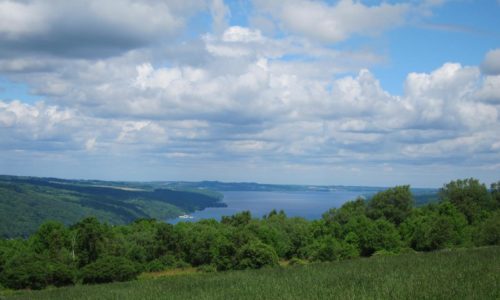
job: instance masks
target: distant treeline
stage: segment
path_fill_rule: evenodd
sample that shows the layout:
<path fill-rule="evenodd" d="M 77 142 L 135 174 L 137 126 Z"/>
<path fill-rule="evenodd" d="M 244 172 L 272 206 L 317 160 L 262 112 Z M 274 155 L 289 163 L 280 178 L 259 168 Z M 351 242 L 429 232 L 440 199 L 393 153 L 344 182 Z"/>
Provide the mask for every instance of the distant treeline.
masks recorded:
<path fill-rule="evenodd" d="M 205 271 L 220 271 L 263 267 L 276 265 L 281 259 L 293 264 L 300 264 L 312 261 L 335 261 L 355 258 L 360 256 L 389 255 L 411 251 L 430 251 L 453 247 L 468 247 L 500 244 L 500 182 L 491 185 L 490 189 L 475 179 L 451 181 L 440 189 L 437 201 L 417 208 L 409 186 L 398 186 L 379 192 L 368 200 L 360 198 L 325 212 L 320 220 L 308 221 L 302 218 L 288 218 L 283 211 L 272 211 L 261 219 L 253 218 L 248 211 L 225 217 L 219 222 L 215 220 L 204 220 L 194 223 L 180 223 L 173 225 L 151 219 L 139 219 L 128 225 L 113 226 L 99 221 L 95 218 L 86 218 L 69 227 L 54 221 L 44 222 L 29 239 L 0 240 L 0 284 L 11 289 L 40 289 L 49 285 L 60 286 L 78 283 L 88 284 L 132 280 L 140 273 L 192 266 Z"/>

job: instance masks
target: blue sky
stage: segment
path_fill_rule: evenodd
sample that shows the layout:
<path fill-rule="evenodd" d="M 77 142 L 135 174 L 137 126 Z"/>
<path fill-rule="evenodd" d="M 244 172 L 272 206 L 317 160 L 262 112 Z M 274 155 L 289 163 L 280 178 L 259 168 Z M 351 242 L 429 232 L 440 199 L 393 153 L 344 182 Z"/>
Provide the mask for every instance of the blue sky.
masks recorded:
<path fill-rule="evenodd" d="M 500 179 L 500 1 L 436 0 L 412 1 L 320 1 L 298 0 L 276 1 L 171 0 L 167 1 L 97 0 L 78 1 L 0 0 L 0 173 L 9 174 L 119 180 L 212 180 L 312 184 L 440 186 L 451 179 L 475 177 L 488 184 Z"/>

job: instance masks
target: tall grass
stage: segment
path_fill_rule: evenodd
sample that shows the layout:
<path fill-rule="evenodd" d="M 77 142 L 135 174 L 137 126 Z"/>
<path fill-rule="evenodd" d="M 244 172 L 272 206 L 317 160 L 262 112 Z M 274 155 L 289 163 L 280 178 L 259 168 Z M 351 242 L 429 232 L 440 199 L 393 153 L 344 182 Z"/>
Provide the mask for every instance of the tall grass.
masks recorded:
<path fill-rule="evenodd" d="M 78 286 L 33 292 L 29 291 L 16 292 L 8 297 L 14 299 L 376 299 L 500 299 L 500 247 L 453 250 L 422 254 L 414 253 L 395 256 L 383 256 L 330 263 L 322 263 L 299 266 L 281 267 L 259 270 L 173 276 L 123 283 L 89 286 Z"/>

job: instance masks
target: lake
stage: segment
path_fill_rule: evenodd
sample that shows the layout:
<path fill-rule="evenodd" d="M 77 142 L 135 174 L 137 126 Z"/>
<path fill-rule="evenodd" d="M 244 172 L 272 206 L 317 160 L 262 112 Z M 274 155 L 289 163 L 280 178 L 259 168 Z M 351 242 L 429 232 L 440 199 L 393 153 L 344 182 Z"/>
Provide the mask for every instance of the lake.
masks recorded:
<path fill-rule="evenodd" d="M 193 219 L 183 219 L 177 218 L 168 220 L 169 223 L 176 223 L 180 221 L 195 221 L 212 218 L 220 220 L 222 216 L 228 216 L 245 210 L 249 210 L 253 217 L 261 217 L 269 212 L 273 209 L 279 210 L 283 209 L 288 216 L 292 217 L 296 216 L 305 218 L 309 220 L 320 218 L 322 214 L 332 207 L 340 207 L 344 202 L 354 199 L 362 194 L 362 191 L 349 191 L 337 190 L 335 191 L 307 191 L 293 192 L 271 191 L 228 191 L 222 192 L 224 195 L 223 202 L 227 204 L 227 207 L 208 208 L 203 210 L 192 213 Z"/>

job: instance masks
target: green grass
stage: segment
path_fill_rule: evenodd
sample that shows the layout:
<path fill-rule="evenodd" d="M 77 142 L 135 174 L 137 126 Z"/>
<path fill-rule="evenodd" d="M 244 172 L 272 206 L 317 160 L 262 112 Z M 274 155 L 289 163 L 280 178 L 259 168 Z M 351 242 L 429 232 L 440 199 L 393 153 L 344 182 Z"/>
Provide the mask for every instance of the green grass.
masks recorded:
<path fill-rule="evenodd" d="M 34 292 L 22 291 L 9 295 L 7 299 L 195 299 L 379 299 L 500 299 L 500 247 L 487 247 L 436 252 L 432 253 L 414 253 L 395 256 L 382 256 L 338 262 L 274 268 L 270 269 L 205 274 L 201 273 L 144 279 L 132 282 L 90 286 L 79 286 Z"/>

